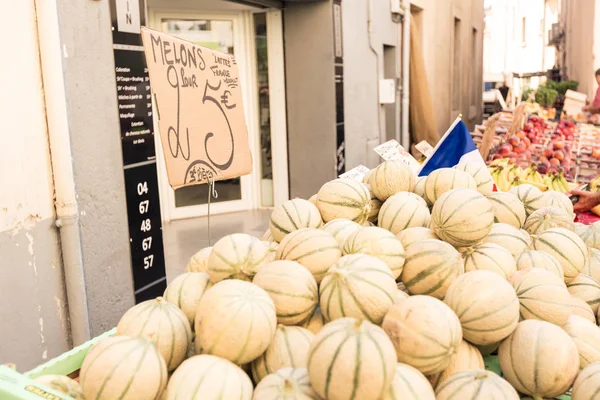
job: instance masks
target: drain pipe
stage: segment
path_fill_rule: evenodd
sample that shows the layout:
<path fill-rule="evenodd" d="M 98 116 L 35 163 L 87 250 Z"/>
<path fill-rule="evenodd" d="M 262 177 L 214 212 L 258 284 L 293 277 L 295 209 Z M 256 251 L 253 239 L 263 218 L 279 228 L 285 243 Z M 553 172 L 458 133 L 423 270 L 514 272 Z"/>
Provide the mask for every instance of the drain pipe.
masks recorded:
<path fill-rule="evenodd" d="M 402 114 L 402 121 L 401 144 L 409 153 L 410 151 L 409 116 L 410 96 L 410 27 L 411 21 L 410 0 L 403 0 L 404 12 L 404 17 L 402 29 L 402 98 L 401 102 Z"/>
<path fill-rule="evenodd" d="M 75 186 L 66 97 L 62 57 L 69 57 L 66 48 L 61 47 L 57 5 L 55 1 L 35 0 L 40 58 L 44 91 L 48 135 L 55 193 L 56 224 L 59 229 L 71 334 L 73 345 L 78 345 L 90 339 L 89 313 L 82 260 L 81 237 L 78 214 L 78 207 Z"/>

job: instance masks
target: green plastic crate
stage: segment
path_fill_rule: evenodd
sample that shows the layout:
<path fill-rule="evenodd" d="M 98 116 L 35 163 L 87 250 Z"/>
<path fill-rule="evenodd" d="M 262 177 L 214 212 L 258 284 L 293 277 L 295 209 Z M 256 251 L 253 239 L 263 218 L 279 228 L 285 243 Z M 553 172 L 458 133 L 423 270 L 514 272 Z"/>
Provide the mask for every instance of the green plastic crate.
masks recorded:
<path fill-rule="evenodd" d="M 34 382 L 34 379 L 40 376 L 54 374 L 71 376 L 79 371 L 85 357 L 92 346 L 102 339 L 115 334 L 116 328 L 101 335 L 39 366 L 28 372 L 21 374 L 9 367 L 0 365 L 0 399 L 5 400 L 37 400 L 41 399 L 54 400 L 73 400 L 72 397 L 59 393 L 45 386 Z"/>
<path fill-rule="evenodd" d="M 35 383 L 33 379 L 45 375 L 54 374 L 71 376 L 79 371 L 85 357 L 92 346 L 102 339 L 115 334 L 116 328 L 101 335 L 29 371 L 24 374 L 20 374 L 14 370 L 6 366 L 0 366 L 0 400 L 37 400 L 41 399 L 54 400 L 74 400 L 70 397 L 56 392 L 42 385 Z M 486 356 L 484 359 L 486 369 L 502 376 L 502 374 L 497 356 Z M 569 394 L 556 398 L 560 400 L 571 400 Z"/>

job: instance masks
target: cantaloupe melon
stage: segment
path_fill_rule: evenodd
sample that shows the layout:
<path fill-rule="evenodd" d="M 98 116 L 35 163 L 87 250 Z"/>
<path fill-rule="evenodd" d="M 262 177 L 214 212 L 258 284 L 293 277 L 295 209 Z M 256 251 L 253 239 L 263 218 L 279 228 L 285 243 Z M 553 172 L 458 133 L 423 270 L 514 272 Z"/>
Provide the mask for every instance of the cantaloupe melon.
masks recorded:
<path fill-rule="evenodd" d="M 35 382 L 43 385 L 59 393 L 63 393 L 76 400 L 85 400 L 81 386 L 78 382 L 68 377 L 63 375 L 56 375 L 45 375 L 38 377 L 34 379 Z"/>
<path fill-rule="evenodd" d="M 453 189 L 440 196 L 433 206 L 431 216 L 431 228 L 438 237 L 456 247 L 464 247 L 473 245 L 484 239 L 488 234 L 494 222 L 494 214 L 491 204 L 486 198 L 475 190 L 467 189 Z"/>
<path fill-rule="evenodd" d="M 400 280 L 401 281 L 397 281 L 397 288 L 401 291 L 402 291 L 407 294 L 410 295 L 410 293 L 403 282 Z"/>
<path fill-rule="evenodd" d="M 458 372 L 469 370 L 485 370 L 485 366 L 483 358 L 480 352 L 476 347 L 464 340 L 463 339 L 456 353 L 451 358 L 450 364 L 441 372 L 429 376 L 428 378 L 434 389 L 438 387 L 452 375 Z"/>
<path fill-rule="evenodd" d="M 495 352 L 496 352 L 499 347 L 501 342 L 483 346 L 476 346 L 482 355 L 484 357 L 488 356 Z"/>
<path fill-rule="evenodd" d="M 405 255 L 403 246 L 397 237 L 387 230 L 377 227 L 365 227 L 356 231 L 350 235 L 344 244 L 343 249 L 343 254 L 347 255 L 360 253 L 370 255 L 379 259 L 387 265 L 395 279 L 401 274 L 405 261 Z"/>
<path fill-rule="evenodd" d="M 191 272 L 180 275 L 168 284 L 163 296 L 165 300 L 173 304 L 183 311 L 187 318 L 192 328 L 193 327 L 196 310 L 201 298 L 206 290 L 211 286 L 209 274 L 205 273 Z"/>
<path fill-rule="evenodd" d="M 476 183 L 478 191 L 485 196 L 489 195 L 493 192 L 494 182 L 493 178 L 484 163 L 464 161 L 459 163 L 454 169 L 460 170 L 466 172 L 473 177 Z"/>
<path fill-rule="evenodd" d="M 574 230 L 577 234 L 584 242 L 589 248 L 600 249 L 600 224 L 596 223 L 593 223 L 589 225 L 579 225 L 574 228 Z"/>
<path fill-rule="evenodd" d="M 400 289 L 397 289 L 394 296 L 394 304 L 403 300 L 409 297 L 410 295 L 404 291 Z"/>
<path fill-rule="evenodd" d="M 400 232 L 396 235 L 401 242 L 405 250 L 412 244 L 418 241 L 429 239 L 439 239 L 431 229 L 424 227 L 412 227 L 414 228 L 409 228 Z"/>
<path fill-rule="evenodd" d="M 600 361 L 586 366 L 577 377 L 573 385 L 572 392 L 572 400 L 597 400 L 600 392 Z"/>
<path fill-rule="evenodd" d="M 520 185 L 512 187 L 509 193 L 514 194 L 523 203 L 527 216 L 540 208 L 544 206 L 543 195 L 541 190 L 529 184 L 520 184 Z"/>
<path fill-rule="evenodd" d="M 494 212 L 494 223 L 505 223 L 513 226 L 518 229 L 521 229 L 526 219 L 526 214 L 524 205 L 514 194 L 506 192 L 494 192 L 486 196 L 492 205 Z"/>
<path fill-rule="evenodd" d="M 211 400 L 228 399 L 251 400 L 253 392 L 252 382 L 246 373 L 239 367 L 230 361 L 211 355 L 197 355 L 185 361 L 173 374 L 170 379 L 163 400 L 170 400 L 184 399 L 189 400 Z"/>
<path fill-rule="evenodd" d="M 377 166 L 369 177 L 367 182 L 370 186 L 372 191 L 379 200 L 384 201 L 393 195 L 399 192 L 410 192 L 414 189 L 416 177 L 413 171 L 403 161 L 385 161 Z"/>
<path fill-rule="evenodd" d="M 580 358 L 580 368 L 582 369 L 595 362 L 600 362 L 600 327 L 597 326 L 595 322 L 592 322 L 583 317 L 576 315 L 571 315 L 563 328 L 573 340 L 578 350 Z"/>
<path fill-rule="evenodd" d="M 114 336 L 102 339 L 92 347 L 86 356 L 81 367 L 79 377 L 82 390 L 86 399 L 99 399 L 152 400 L 159 399 L 167 384 L 168 375 L 165 361 L 155 346 L 147 339 L 143 337 Z"/>
<path fill-rule="evenodd" d="M 299 263 L 309 270 L 318 283 L 322 280 L 329 267 L 335 263 L 342 255 L 336 239 L 330 234 L 322 230 L 308 228 L 304 228 L 291 233 L 284 238 L 278 247 L 276 257 L 279 260 L 284 260 L 295 261 Z"/>
<path fill-rule="evenodd" d="M 509 383 L 493 372 L 477 369 L 458 372 L 450 376 L 444 383 L 440 385 L 436 391 L 436 400 L 455 400 L 459 399 L 482 400 L 496 399 L 519 400 L 519 396 L 517 392 Z"/>
<path fill-rule="evenodd" d="M 517 270 L 515 259 L 509 251 L 502 247 L 494 243 L 483 243 L 467 248 L 462 254 L 465 268 L 465 272 L 480 270 L 485 270 L 493 272 L 506 279 L 510 278 Z"/>
<path fill-rule="evenodd" d="M 323 316 L 319 305 L 317 305 L 311 315 L 304 321 L 299 325 L 302 327 L 307 329 L 315 334 L 319 333 L 325 324 L 325 320 Z"/>
<path fill-rule="evenodd" d="M 396 364 L 396 359 L 392 342 L 381 328 L 367 321 L 350 318 L 344 318 L 329 322 L 315 338 L 310 346 L 307 367 L 312 386 L 321 397 L 330 400 L 378 400 L 389 387 L 393 380 Z"/>
<path fill-rule="evenodd" d="M 447 291 L 444 301 L 456 314 L 460 320 L 464 338 L 473 344 L 482 345 L 488 345 L 501 341 L 514 331 L 519 320 L 519 300 L 512 287 L 506 280 L 493 272 L 481 270 L 468 272 L 457 278 Z"/>
<path fill-rule="evenodd" d="M 311 196 L 308 200 L 310 202 L 314 205 L 317 206 L 317 202 L 318 194 L 315 194 Z"/>
<path fill-rule="evenodd" d="M 415 242 L 406 250 L 406 260 L 402 274 L 401 279 L 407 289 L 411 294 L 430 295 L 442 299 L 445 295 L 448 288 L 455 279 L 464 272 L 464 264 L 460 254 L 456 249 L 449 244 L 439 240 L 431 239 Z"/>
<path fill-rule="evenodd" d="M 600 284 L 588 275 L 580 274 L 567 284 L 567 288 L 570 294 L 585 301 L 592 309 L 594 313 L 597 313 L 600 307 Z"/>
<path fill-rule="evenodd" d="M 516 258 L 528 248 L 529 244 L 521 231 L 513 226 L 503 223 L 494 223 L 489 233 L 482 241 L 486 243 L 495 243 L 508 250 Z"/>
<path fill-rule="evenodd" d="M 197 354 L 212 354 L 229 360 L 240 365 L 254 360 L 266 350 L 274 335 L 277 321 L 275 306 L 268 293 L 261 288 L 249 282 L 238 280 L 226 280 L 216 284 L 205 293 L 201 300 L 196 314 L 195 327 L 195 348 Z"/>
<path fill-rule="evenodd" d="M 332 235 L 337 241 L 339 245 L 340 249 L 342 249 L 345 242 L 348 237 L 354 232 L 362 228 L 362 226 L 353 221 L 345 219 L 334 219 L 323 226 L 322 230 Z"/>
<path fill-rule="evenodd" d="M 261 238 L 261 241 L 265 242 L 266 241 L 270 242 L 274 242 L 275 240 L 271 232 L 270 228 L 265 231 Z"/>
<path fill-rule="evenodd" d="M 377 324 L 380 324 L 391 305 L 393 304 L 397 289 L 395 280 L 386 264 L 377 258 L 363 254 L 351 254 L 343 257 L 329 269 L 320 286 L 319 290 L 321 310 L 325 319 L 329 321 L 345 317 L 349 317 L 365 319 Z"/>
<path fill-rule="evenodd" d="M 577 315 L 582 317 L 586 319 L 591 322 L 596 323 L 596 316 L 593 311 L 591 307 L 583 300 L 579 298 L 572 296 L 572 305 L 571 309 L 572 315 Z"/>
<path fill-rule="evenodd" d="M 424 198 L 425 196 L 425 185 L 427 177 L 425 176 L 418 176 L 420 177 L 416 177 L 415 186 L 412 192 L 419 196 L 419 197 Z"/>
<path fill-rule="evenodd" d="M 245 234 L 236 233 L 224 237 L 215 243 L 208 259 L 207 264 L 207 268 L 212 282 L 216 283 L 226 279 L 237 279 L 251 281 L 262 265 L 269 261 L 269 249 L 265 244 L 255 237 Z"/>
<path fill-rule="evenodd" d="M 371 209 L 368 217 L 368 221 L 372 223 L 377 223 L 378 216 L 383 202 L 377 198 L 370 188 L 370 185 L 366 184 L 365 185 L 369 191 L 370 195 L 370 201 Z"/>
<path fill-rule="evenodd" d="M 551 322 L 561 326 L 566 322 L 571 313 L 571 308 L 572 302 L 571 297 L 563 281 L 550 272 L 539 268 L 532 268 L 523 270 L 514 274 L 510 281 L 514 288 L 520 303 L 520 311 L 522 319 L 536 319 Z"/>
<path fill-rule="evenodd" d="M 598 282 L 600 282 L 600 250 L 594 248 L 588 247 L 588 254 L 585 265 L 581 272 L 582 273 L 587 275 L 591 277 Z"/>
<path fill-rule="evenodd" d="M 551 190 L 542 193 L 542 202 L 546 207 L 548 206 L 557 207 L 563 209 L 568 215 L 573 216 L 574 212 L 573 204 L 567 195 L 563 193 Z"/>
<path fill-rule="evenodd" d="M 477 190 L 477 185 L 473 177 L 464 171 L 452 168 L 439 168 L 428 175 L 425 182 L 424 197 L 428 204 L 433 205 L 445 193 L 454 189 L 469 189 L 475 191 Z"/>
<path fill-rule="evenodd" d="M 556 228 L 558 227 L 573 230 L 573 217 L 561 208 L 553 207 L 543 207 L 530 214 L 526 221 L 524 228 L 528 232 L 533 235 L 539 234 L 551 228 Z"/>
<path fill-rule="evenodd" d="M 117 326 L 116 334 L 124 336 L 141 336 L 149 338 L 156 346 L 166 362 L 168 371 L 172 371 L 180 365 L 186 357 L 188 349 L 191 344 L 192 334 L 190 324 L 185 314 L 176 306 L 168 302 L 161 296 L 153 300 L 147 300 L 132 307 L 122 316 Z"/>
<path fill-rule="evenodd" d="M 574 279 L 584 268 L 587 258 L 587 249 L 585 243 L 572 231 L 562 228 L 553 228 L 543 232 L 535 237 L 532 245 L 533 249 L 545 251 L 555 257 L 560 263 L 563 268 L 565 280 L 567 283 Z"/>
<path fill-rule="evenodd" d="M 282 368 L 262 379 L 255 389 L 253 400 L 322 400 L 311 386 L 308 374 L 307 368 Z"/>
<path fill-rule="evenodd" d="M 316 335 L 304 328 L 293 326 L 285 326 L 280 324 L 277 328 L 273 339 L 264 353 L 252 362 L 252 375 L 255 382 L 259 382 L 268 375 L 276 372 L 282 368 L 305 368 L 307 359 L 309 346 Z"/>
<path fill-rule="evenodd" d="M 305 320 L 311 315 L 318 303 L 318 289 L 316 281 L 310 272 L 304 267 L 297 262 L 291 261 L 279 260 L 264 265 L 254 278 L 253 283 L 266 291 L 274 302 L 277 315 L 277 321 L 282 324 L 289 325 L 295 325 Z"/>
<path fill-rule="evenodd" d="M 435 400 L 435 394 L 433 389 L 427 379 L 419 370 L 407 364 L 402 363 L 398 363 L 396 367 L 394 378 L 391 385 L 388 390 L 386 390 L 380 400 Z"/>
<path fill-rule="evenodd" d="M 451 308 L 438 299 L 428 296 L 417 295 L 393 305 L 384 319 L 382 326 L 394 344 L 398 361 L 411 365 L 426 375 L 430 375 L 443 371 L 450 363 L 452 356 L 458 351 L 462 338 L 462 329 L 458 318 Z"/>
<path fill-rule="evenodd" d="M 536 398 L 552 398 L 564 394 L 573 382 L 579 370 L 579 357 L 576 345 L 566 332 L 562 328 L 546 321 L 528 320 L 519 323 L 515 331 L 499 347 L 499 359 L 504 378 L 516 389 L 521 393 L 530 395 Z"/>
<path fill-rule="evenodd" d="M 406 229 L 413 227 L 428 227 L 430 222 L 430 211 L 425 203 L 413 193 L 409 192 L 400 192 L 387 199 L 381 208 L 378 219 L 378 226 L 396 234 Z"/>
<path fill-rule="evenodd" d="M 192 256 L 189 261 L 185 269 L 185 272 L 208 272 L 207 266 L 207 262 L 210 255 L 213 247 L 211 246 L 202 249 Z"/>
<path fill-rule="evenodd" d="M 533 250 L 529 250 L 522 253 L 519 256 L 516 261 L 518 270 L 522 270 L 530 268 L 539 268 L 544 269 L 554 274 L 562 281 L 564 280 L 564 273 L 561 265 L 555 257 L 545 251 Z"/>
<path fill-rule="evenodd" d="M 328 182 L 322 186 L 318 193 L 317 200 L 317 206 L 325 223 L 335 219 L 342 218 L 351 220 L 361 224 L 367 221 L 371 211 L 370 192 L 362 183 L 350 178 L 341 178 Z"/>
<path fill-rule="evenodd" d="M 296 198 L 287 201 L 275 207 L 271 214 L 269 226 L 274 239 L 279 242 L 288 234 L 296 230 L 304 228 L 319 228 L 323 225 L 320 213 L 317 207 L 307 200 Z"/>
<path fill-rule="evenodd" d="M 276 260 L 276 254 L 279 244 L 278 242 L 272 241 L 262 241 L 262 243 L 266 245 L 268 248 L 268 254 L 266 263 L 268 263 Z"/>

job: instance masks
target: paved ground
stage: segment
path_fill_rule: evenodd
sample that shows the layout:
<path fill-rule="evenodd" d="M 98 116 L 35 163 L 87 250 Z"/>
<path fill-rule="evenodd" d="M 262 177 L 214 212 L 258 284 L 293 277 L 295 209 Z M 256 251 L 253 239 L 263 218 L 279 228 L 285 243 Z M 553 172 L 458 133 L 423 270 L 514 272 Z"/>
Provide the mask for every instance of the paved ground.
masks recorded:
<path fill-rule="evenodd" d="M 207 217 L 198 218 L 174 221 L 163 226 L 166 263 L 168 282 L 181 273 L 182 273 L 190 257 L 200 249 L 209 246 L 207 223 Z M 211 236 L 213 244 L 222 237 L 234 233 L 246 233 L 260 238 L 267 229 L 271 210 L 254 210 L 242 212 L 218 215 L 210 217 L 211 227 Z"/>

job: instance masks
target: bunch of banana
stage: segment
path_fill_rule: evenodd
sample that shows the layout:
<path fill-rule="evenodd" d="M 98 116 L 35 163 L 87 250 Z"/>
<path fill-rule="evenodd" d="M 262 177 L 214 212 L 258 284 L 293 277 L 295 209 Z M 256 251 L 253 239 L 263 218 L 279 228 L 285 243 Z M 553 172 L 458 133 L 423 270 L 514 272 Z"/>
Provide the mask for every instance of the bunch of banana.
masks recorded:
<path fill-rule="evenodd" d="M 547 191 L 548 190 L 548 186 L 543 183 L 541 183 L 536 181 L 520 178 L 522 177 L 516 177 L 512 182 L 512 186 L 517 186 L 523 184 L 529 184 L 539 189 L 543 192 Z M 541 179 L 541 174 L 540 177 Z"/>
<path fill-rule="evenodd" d="M 527 181 L 539 183 L 537 184 L 544 184 L 544 180 L 541 174 L 538 172 L 535 164 L 532 164 L 526 168 L 521 176 L 522 179 Z"/>
<path fill-rule="evenodd" d="M 558 192 L 565 193 L 569 191 L 569 186 L 562 172 L 554 174 L 546 174 L 544 177 L 544 181 L 545 185 L 552 190 Z"/>
<path fill-rule="evenodd" d="M 595 192 L 600 191 L 600 175 L 599 175 L 595 177 L 589 182 L 589 190 L 593 192 Z"/>
<path fill-rule="evenodd" d="M 519 166 L 513 164 L 511 165 L 508 164 L 504 165 L 499 164 L 495 165 L 490 165 L 488 169 L 499 191 L 509 191 L 513 185 L 515 179 L 519 178 L 523 172 Z"/>

